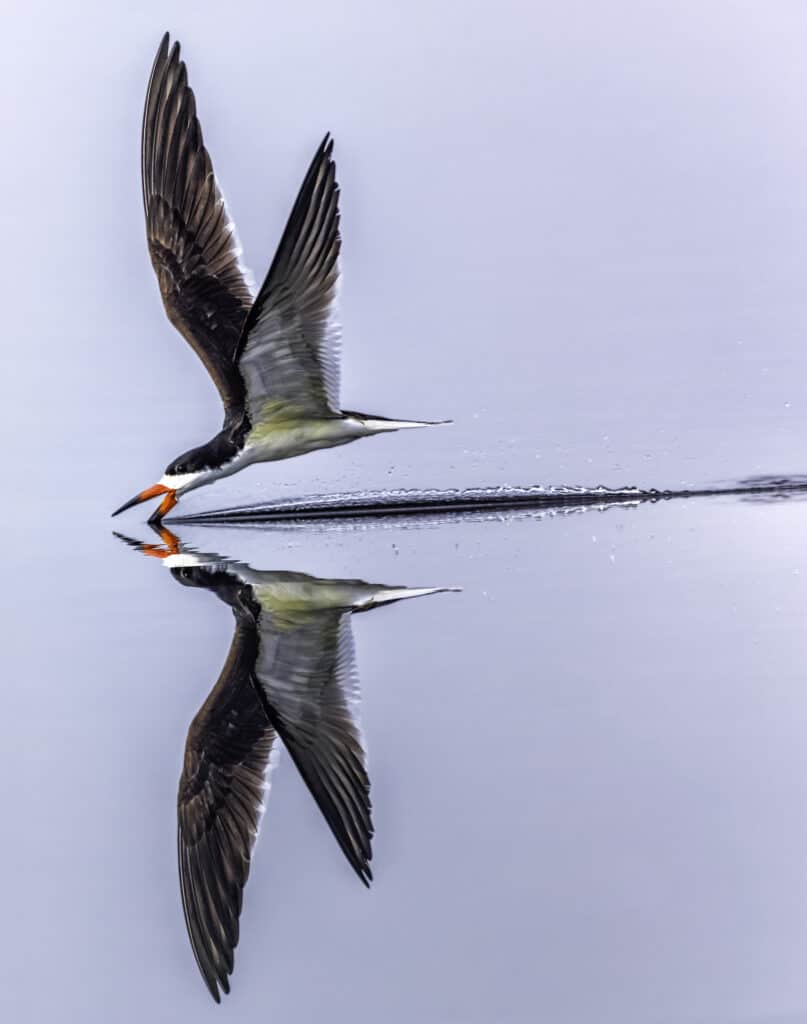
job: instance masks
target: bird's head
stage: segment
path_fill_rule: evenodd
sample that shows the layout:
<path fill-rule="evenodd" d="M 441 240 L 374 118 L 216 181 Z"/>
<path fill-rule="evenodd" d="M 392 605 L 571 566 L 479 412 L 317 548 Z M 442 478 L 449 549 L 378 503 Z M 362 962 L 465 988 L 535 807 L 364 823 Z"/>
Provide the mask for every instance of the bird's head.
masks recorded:
<path fill-rule="evenodd" d="M 112 513 L 113 517 L 135 505 L 155 497 L 164 496 L 153 518 L 159 520 L 175 506 L 179 497 L 188 491 L 205 483 L 211 476 L 215 476 L 215 471 L 208 465 L 203 448 L 190 450 L 171 462 L 166 468 L 164 475 L 158 483 L 137 494 Z"/>

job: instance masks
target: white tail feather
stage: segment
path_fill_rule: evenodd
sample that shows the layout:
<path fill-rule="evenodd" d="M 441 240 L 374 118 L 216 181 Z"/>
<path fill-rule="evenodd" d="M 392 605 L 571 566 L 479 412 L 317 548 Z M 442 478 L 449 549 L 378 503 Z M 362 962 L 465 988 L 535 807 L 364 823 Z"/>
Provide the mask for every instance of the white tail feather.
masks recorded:
<path fill-rule="evenodd" d="M 447 592 L 458 592 L 462 589 L 460 587 L 448 587 L 418 588 L 394 587 L 386 588 L 371 598 L 370 602 L 370 606 L 374 606 L 397 601 L 440 593 Z"/>
<path fill-rule="evenodd" d="M 370 417 L 362 417 L 361 422 L 368 429 L 373 432 L 396 431 L 402 429 L 408 429 L 431 426 L 446 425 L 453 423 L 449 420 L 439 421 L 410 421 L 400 420 L 378 419 Z"/>

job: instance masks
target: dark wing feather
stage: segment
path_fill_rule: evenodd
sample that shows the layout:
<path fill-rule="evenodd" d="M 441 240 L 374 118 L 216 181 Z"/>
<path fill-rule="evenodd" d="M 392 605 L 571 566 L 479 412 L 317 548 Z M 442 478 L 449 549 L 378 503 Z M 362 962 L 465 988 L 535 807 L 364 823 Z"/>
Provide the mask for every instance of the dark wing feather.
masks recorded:
<path fill-rule="evenodd" d="M 237 357 L 247 393 L 247 407 L 252 425 L 297 413 L 329 417 L 339 412 L 338 333 L 334 309 L 339 273 L 339 192 L 332 155 L 333 141 L 326 136 L 315 156 L 298 195 L 274 260 L 245 323 Z"/>
<path fill-rule="evenodd" d="M 169 51 L 169 35 L 165 33 L 156 57 L 147 90 L 142 129 L 142 185 L 149 251 L 168 318 L 195 350 L 213 379 L 227 410 L 239 411 L 243 403 L 243 384 L 233 362 L 240 334 L 253 299 L 239 260 L 238 242 L 215 177 L 196 114 L 194 94 L 188 85 L 186 68 L 177 41 Z"/>
<path fill-rule="evenodd" d="M 349 612 L 331 611 L 303 612 L 281 618 L 264 611 L 259 624 L 259 648 L 255 671 L 268 716 L 283 741 L 347 859 L 366 886 L 373 877 L 370 866 L 373 829 L 371 819 L 370 786 L 357 716 L 358 686 L 354 670 L 355 661 Z"/>
<path fill-rule="evenodd" d="M 217 683 L 190 726 L 178 794 L 178 855 L 181 895 L 190 942 L 200 970 L 215 1001 L 220 1001 L 219 989 L 229 993 L 229 977 L 233 969 L 233 952 L 238 942 L 242 893 L 249 874 L 251 856 L 263 807 L 266 769 L 275 736 L 252 680 L 257 644 L 254 623 L 238 623 L 226 663 Z"/>

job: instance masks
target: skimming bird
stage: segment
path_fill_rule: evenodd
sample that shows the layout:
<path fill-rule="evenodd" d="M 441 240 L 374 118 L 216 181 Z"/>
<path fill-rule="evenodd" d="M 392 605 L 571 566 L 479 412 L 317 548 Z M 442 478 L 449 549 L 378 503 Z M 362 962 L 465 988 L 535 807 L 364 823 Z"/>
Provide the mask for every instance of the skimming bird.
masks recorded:
<path fill-rule="evenodd" d="M 167 32 L 157 52 L 147 91 L 142 128 L 141 169 L 148 247 L 168 318 L 198 354 L 215 383 L 224 405 L 224 427 L 213 439 L 170 462 L 162 479 L 121 506 L 113 515 L 153 497 L 164 496 L 151 521 L 158 521 L 175 505 L 180 495 L 258 462 L 281 460 L 379 433 L 436 424 L 387 418 L 341 410 L 339 401 L 338 330 L 334 307 L 339 276 L 340 220 L 332 140 L 327 135 L 314 156 L 296 200 L 267 277 L 253 302 L 233 223 L 228 217 L 196 114 L 195 102 L 177 41 L 170 50 Z"/>
<path fill-rule="evenodd" d="M 242 897 L 263 807 L 268 769 L 277 736 L 282 740 L 350 865 L 366 886 L 371 881 L 371 809 L 365 752 L 358 720 L 359 689 L 349 615 L 397 601 L 453 589 L 388 587 L 355 580 L 322 579 L 295 572 L 257 571 L 243 563 L 186 549 L 169 530 L 159 531 L 164 544 L 143 544 L 117 534 L 125 543 L 160 559 L 182 585 L 207 589 L 232 608 L 236 624 L 230 650 L 217 682 L 189 727 L 178 794 L 178 856 L 181 896 L 189 938 L 199 968 L 214 999 L 220 1001 L 220 990 L 228 993 L 238 936 Z"/>

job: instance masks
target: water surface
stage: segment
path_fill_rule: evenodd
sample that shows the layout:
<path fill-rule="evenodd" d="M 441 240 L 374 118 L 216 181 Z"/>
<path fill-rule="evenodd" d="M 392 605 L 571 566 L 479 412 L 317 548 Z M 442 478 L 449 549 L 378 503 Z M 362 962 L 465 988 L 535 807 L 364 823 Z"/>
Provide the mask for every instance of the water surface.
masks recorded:
<path fill-rule="evenodd" d="M 800 502 L 764 503 L 717 498 L 496 522 L 459 522 L 421 529 L 319 530 L 277 534 L 258 529 L 184 528 L 182 541 L 266 568 L 421 585 L 460 584 L 463 593 L 397 605 L 353 618 L 375 821 L 373 890 L 361 890 L 287 757 L 277 767 L 246 896 L 229 1012 L 245 1016 L 256 1009 L 288 1019 L 526 1020 L 525 1006 L 559 1020 L 748 1019 L 803 1006 L 807 995 L 800 964 L 807 919 L 805 798 L 807 790 L 804 612 L 807 589 Z M 70 539 L 44 533 L 33 551 L 8 540 L 6 612 L 18 624 L 7 640 L 13 686 L 6 691 L 4 802 L 16 834 L 6 898 L 16 937 L 7 955 L 14 982 L 4 997 L 36 1018 L 52 1007 L 52 992 L 38 981 L 43 967 L 73 1011 L 92 1016 L 113 1005 L 120 1020 L 213 1014 L 185 938 L 175 865 L 176 789 L 187 726 L 218 674 L 233 632 L 229 611 L 206 592 L 177 587 L 163 567 L 88 526 Z M 47 577 L 30 574 L 31 564 L 47 566 Z"/>

